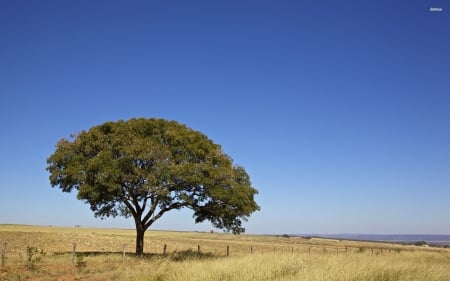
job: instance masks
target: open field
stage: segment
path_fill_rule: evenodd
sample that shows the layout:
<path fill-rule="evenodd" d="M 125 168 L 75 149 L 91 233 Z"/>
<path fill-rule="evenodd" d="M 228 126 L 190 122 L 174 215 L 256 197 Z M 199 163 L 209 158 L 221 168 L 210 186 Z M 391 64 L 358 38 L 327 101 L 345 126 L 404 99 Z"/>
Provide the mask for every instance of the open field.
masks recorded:
<path fill-rule="evenodd" d="M 450 250 L 397 245 L 393 244 L 346 241 L 314 238 L 310 239 L 247 235 L 234 236 L 229 234 L 211 233 L 150 231 L 145 234 L 145 258 L 134 257 L 135 234 L 134 230 L 47 227 L 11 225 L 0 225 L 0 247 L 7 243 L 4 265 L 0 267 L 0 280 L 162 280 L 338 280 L 347 281 L 370 280 L 374 281 L 413 280 L 450 281 Z M 34 253 L 31 257 L 26 248 L 42 250 L 46 254 Z M 77 256 L 72 255 L 74 242 L 76 246 Z"/>

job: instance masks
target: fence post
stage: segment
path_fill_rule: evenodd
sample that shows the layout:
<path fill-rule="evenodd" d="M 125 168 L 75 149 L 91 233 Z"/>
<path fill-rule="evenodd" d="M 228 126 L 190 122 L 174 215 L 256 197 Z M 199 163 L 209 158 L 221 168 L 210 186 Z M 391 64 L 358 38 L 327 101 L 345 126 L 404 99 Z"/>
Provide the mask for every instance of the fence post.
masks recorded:
<path fill-rule="evenodd" d="M 163 255 L 166 255 L 167 246 L 168 245 L 164 244 L 163 249 Z"/>
<path fill-rule="evenodd" d="M 124 262 L 126 251 L 125 253 L 126 245 L 127 244 L 123 244 L 123 249 L 122 258 L 122 262 Z"/>
<path fill-rule="evenodd" d="M 227 256 L 229 256 L 229 245 L 227 245 L 227 250 L 226 248 L 227 252 Z"/>
<path fill-rule="evenodd" d="M 308 248 L 309 255 L 311 255 L 311 247 Z"/>
<path fill-rule="evenodd" d="M 199 244 L 198 246 L 198 254 L 202 253 L 201 252 L 201 249 Z"/>
<path fill-rule="evenodd" d="M 73 243 L 73 247 L 72 260 L 72 265 L 75 266 L 75 262 L 76 250 L 76 243 Z"/>
<path fill-rule="evenodd" d="M 1 256 L 1 264 L 3 268 L 5 266 L 6 250 L 7 246 L 7 242 L 4 242 L 3 244 Z"/>
<path fill-rule="evenodd" d="M 253 248 L 254 247 L 250 246 L 251 253 L 253 253 Z"/>
<path fill-rule="evenodd" d="M 294 253 L 294 247 L 292 247 L 291 250 L 292 256 Z"/>

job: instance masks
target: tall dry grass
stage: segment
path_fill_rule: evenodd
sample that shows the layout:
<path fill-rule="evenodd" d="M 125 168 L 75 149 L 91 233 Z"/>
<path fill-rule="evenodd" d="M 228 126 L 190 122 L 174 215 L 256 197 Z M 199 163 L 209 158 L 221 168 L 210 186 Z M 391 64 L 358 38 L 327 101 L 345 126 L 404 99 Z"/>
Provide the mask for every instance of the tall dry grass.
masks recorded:
<path fill-rule="evenodd" d="M 0 269 L 0 281 L 27 280 L 31 278 L 38 280 L 57 280 L 63 276 L 68 280 L 165 280 L 169 281 L 222 280 L 288 280 L 387 281 L 401 280 L 450 281 L 450 251 L 388 244 L 318 239 L 308 239 L 245 235 L 237 236 L 222 234 L 175 232 L 147 232 L 146 237 L 146 249 L 147 255 L 143 258 L 134 257 L 131 253 L 134 245 L 134 231 L 124 230 L 86 229 L 37 227 L 0 226 L 0 242 L 8 241 L 8 254 L 5 267 Z M 25 266 L 27 245 L 41 249 L 47 253 L 31 270 Z M 72 266 L 71 246 L 73 242 L 77 242 L 77 250 L 81 256 L 76 262 L 86 266 Z M 121 252 L 123 245 L 127 246 L 127 254 L 123 260 Z M 167 244 L 167 255 L 162 255 L 163 244 Z M 225 246 L 230 245 L 230 256 L 226 256 Z M 201 245 L 201 254 L 197 252 L 197 245 Z"/>
<path fill-rule="evenodd" d="M 375 256 L 360 254 L 321 254 L 317 255 L 263 254 L 243 255 L 234 257 L 208 258 L 204 259 L 192 257 L 179 261 L 175 261 L 168 258 L 138 259 L 132 259 L 122 263 L 117 257 L 88 258 L 87 262 L 90 266 L 74 274 L 80 278 L 104 278 L 104 280 L 165 280 L 170 281 L 231 280 L 245 281 L 264 280 L 287 280 L 323 281 L 327 280 L 348 281 L 409 281 L 413 280 L 424 281 L 450 281 L 450 259 L 448 255 L 428 253 L 408 252 L 409 253 Z"/>

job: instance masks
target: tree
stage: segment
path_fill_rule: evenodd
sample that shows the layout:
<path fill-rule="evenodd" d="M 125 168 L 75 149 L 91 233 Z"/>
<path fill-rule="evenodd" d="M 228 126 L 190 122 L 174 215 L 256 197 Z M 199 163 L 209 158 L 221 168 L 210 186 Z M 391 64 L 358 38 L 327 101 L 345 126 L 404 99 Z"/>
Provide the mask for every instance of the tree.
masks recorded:
<path fill-rule="evenodd" d="M 114 217 L 118 216 L 133 217 L 136 228 L 136 254 L 142 256 L 144 247 L 144 234 L 147 229 L 167 212 L 185 207 L 192 209 L 196 223 L 208 220 L 215 227 L 238 234 L 245 231 L 241 224 L 255 211 L 260 209 L 254 200 L 257 190 L 251 186 L 250 178 L 243 167 L 233 165 L 232 159 L 222 151 L 221 147 L 214 143 L 203 134 L 176 122 L 159 119 L 141 119 L 113 122 L 108 122 L 77 134 L 71 135 L 71 139 L 62 139 L 57 143 L 55 152 L 47 159 L 51 187 L 58 187 L 64 192 L 78 191 L 77 198 L 86 202 L 97 217 Z"/>

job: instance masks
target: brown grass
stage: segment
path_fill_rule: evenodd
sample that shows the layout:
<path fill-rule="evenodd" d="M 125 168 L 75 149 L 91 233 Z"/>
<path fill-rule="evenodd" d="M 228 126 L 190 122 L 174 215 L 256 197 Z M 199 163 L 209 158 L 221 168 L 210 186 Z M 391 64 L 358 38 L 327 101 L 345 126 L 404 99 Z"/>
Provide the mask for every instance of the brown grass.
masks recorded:
<path fill-rule="evenodd" d="M 350 281 L 367 280 L 379 281 L 398 280 L 423 280 L 450 281 L 450 250 L 429 248 L 382 243 L 358 242 L 315 238 L 309 239 L 251 235 L 236 236 L 228 234 L 214 233 L 151 231 L 146 233 L 144 258 L 134 258 L 135 230 L 22 226 L 16 225 L 0 225 L 0 246 L 7 242 L 7 253 L 4 267 L 0 269 L 0 280 L 79 280 L 346 280 Z M 27 267 L 27 246 L 44 250 L 45 254 L 40 261 L 33 264 L 33 268 Z M 72 265 L 72 246 L 74 242 L 79 256 L 75 260 L 76 266 Z M 230 247 L 230 257 L 226 256 L 226 246 Z M 167 244 L 167 254 L 163 255 L 163 246 Z M 124 259 L 121 254 L 125 244 L 126 254 Z M 197 253 L 199 244 L 201 252 Z"/>

